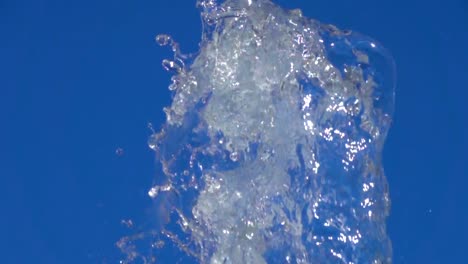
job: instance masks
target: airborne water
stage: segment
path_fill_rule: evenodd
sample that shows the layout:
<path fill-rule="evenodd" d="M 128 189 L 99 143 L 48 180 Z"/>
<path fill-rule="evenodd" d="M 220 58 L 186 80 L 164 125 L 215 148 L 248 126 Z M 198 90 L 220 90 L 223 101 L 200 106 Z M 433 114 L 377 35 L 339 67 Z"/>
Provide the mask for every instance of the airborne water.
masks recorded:
<path fill-rule="evenodd" d="M 341 30 L 304 17 L 300 10 L 284 10 L 268 0 L 227 0 L 222 3 L 214 0 L 199 0 L 197 4 L 201 11 L 203 31 L 199 52 L 191 55 L 181 54 L 177 43 L 168 35 L 159 35 L 156 40 L 161 45 L 170 45 L 174 51 L 174 60 L 163 60 L 163 66 L 174 73 L 169 89 L 173 92 L 172 106 L 165 108 L 167 120 L 161 131 L 152 135 L 149 140 L 150 147 L 155 150 L 163 170 L 148 194 L 154 200 L 157 218 L 152 228 L 140 234 L 122 239 L 118 244 L 127 257 L 122 263 L 227 263 L 238 264 L 287 263 L 392 263 L 391 243 L 387 235 L 385 222 L 389 212 L 390 200 L 381 158 L 384 141 L 391 122 L 394 103 L 394 63 L 387 51 L 376 41 L 354 32 Z"/>

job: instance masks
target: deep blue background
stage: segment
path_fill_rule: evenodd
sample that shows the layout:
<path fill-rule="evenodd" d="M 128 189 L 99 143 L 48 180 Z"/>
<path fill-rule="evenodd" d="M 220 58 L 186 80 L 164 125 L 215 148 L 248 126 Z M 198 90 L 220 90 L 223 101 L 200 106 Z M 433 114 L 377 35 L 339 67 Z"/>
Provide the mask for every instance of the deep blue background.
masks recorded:
<path fill-rule="evenodd" d="M 170 103 L 169 75 L 161 69 L 160 60 L 172 56 L 168 49 L 157 47 L 152 39 L 156 34 L 167 32 L 180 42 L 184 51 L 196 51 L 200 33 L 200 20 L 192 0 L 113 1 L 1 0 L 0 5 L 0 203 L 0 263 L 116 263 L 118 253 L 114 246 L 116 240 L 128 232 L 119 220 L 132 218 L 137 225 L 148 222 L 150 203 L 146 193 L 157 170 L 152 152 L 145 146 L 150 131 L 146 124 L 151 121 L 157 130 L 164 119 L 162 108 Z M 395 120 L 385 148 L 384 161 L 391 189 L 392 213 L 389 219 L 389 231 L 393 242 L 395 263 L 466 263 L 468 164 L 467 122 L 468 74 L 468 2 L 464 0 L 389 1 L 350 0 L 277 1 L 288 7 L 301 7 L 307 16 L 369 35 L 383 43 L 394 55 L 398 69 L 398 82 Z M 116 148 L 123 148 L 123 155 L 115 155 Z"/>

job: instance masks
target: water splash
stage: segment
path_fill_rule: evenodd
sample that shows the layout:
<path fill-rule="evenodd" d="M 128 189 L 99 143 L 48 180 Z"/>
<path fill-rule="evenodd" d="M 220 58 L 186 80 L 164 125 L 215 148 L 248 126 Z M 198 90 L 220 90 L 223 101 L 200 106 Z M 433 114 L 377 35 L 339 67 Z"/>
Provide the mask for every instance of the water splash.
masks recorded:
<path fill-rule="evenodd" d="M 222 3 L 212 0 L 199 0 L 197 4 L 201 10 L 203 32 L 199 52 L 191 56 L 182 54 L 177 43 L 170 36 L 160 35 L 155 39 L 159 44 L 172 46 L 175 59 L 163 61 L 163 66 L 174 73 L 170 89 L 173 93 L 172 105 L 164 110 L 168 119 L 162 130 L 150 137 L 149 144 L 161 162 L 164 174 L 147 194 L 154 199 L 158 215 L 154 229 L 120 241 L 119 245 L 127 255 L 126 263 L 138 260 L 148 264 L 164 260 L 166 255 L 178 256 L 179 263 L 391 263 L 391 244 L 386 232 L 385 220 L 388 215 L 390 201 L 381 159 L 383 144 L 390 125 L 394 102 L 394 62 L 382 46 L 370 38 L 304 17 L 300 10 L 284 10 L 268 0 L 227 0 Z M 135 242 L 150 241 L 148 250 L 137 249 Z"/>

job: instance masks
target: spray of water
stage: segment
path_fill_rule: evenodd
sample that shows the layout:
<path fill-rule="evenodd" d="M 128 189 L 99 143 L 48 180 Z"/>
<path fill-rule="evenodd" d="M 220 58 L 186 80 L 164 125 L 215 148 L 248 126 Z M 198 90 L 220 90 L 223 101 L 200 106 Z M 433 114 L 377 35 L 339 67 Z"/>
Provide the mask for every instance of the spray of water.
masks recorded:
<path fill-rule="evenodd" d="M 394 102 L 394 69 L 392 59 L 379 43 L 357 33 L 341 30 L 304 17 L 300 10 L 284 10 L 268 0 L 227 0 L 221 3 L 213 0 L 200 0 L 197 4 L 201 10 L 203 32 L 199 53 L 188 56 L 180 53 L 178 45 L 169 35 L 158 35 L 156 42 L 173 48 L 174 60 L 163 60 L 163 67 L 174 73 L 169 89 L 173 92 L 172 106 L 165 108 L 167 120 L 162 130 L 149 138 L 149 146 L 155 151 L 163 169 L 163 174 L 149 191 L 158 211 L 154 229 L 133 237 L 125 237 L 117 244 L 128 255 L 123 264 L 138 261 L 151 263 L 171 258 L 170 263 L 237 263 L 241 264 L 284 263 L 391 263 L 392 251 L 385 224 L 390 202 L 381 157 L 383 143 L 390 125 Z M 135 245 L 144 239 L 151 246 L 143 250 Z"/>

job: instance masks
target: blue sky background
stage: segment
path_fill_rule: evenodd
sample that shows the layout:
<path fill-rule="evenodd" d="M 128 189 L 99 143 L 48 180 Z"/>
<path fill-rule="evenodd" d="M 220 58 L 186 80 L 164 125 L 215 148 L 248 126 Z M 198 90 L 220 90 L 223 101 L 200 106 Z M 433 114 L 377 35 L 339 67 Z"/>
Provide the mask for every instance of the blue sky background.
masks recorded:
<path fill-rule="evenodd" d="M 160 60 L 172 56 L 167 48 L 158 47 L 152 40 L 157 33 L 169 33 L 180 43 L 184 52 L 196 51 L 200 33 L 200 18 L 192 0 L 151 1 L 97 0 L 66 1 L 50 0 L 0 0 L 0 206 L 0 262 L 5 263 L 117 263 L 116 241 L 128 232 L 119 220 L 132 218 L 137 225 L 148 223 L 151 216 L 151 204 L 146 194 L 154 176 L 157 172 L 153 154 L 146 146 L 150 121 L 157 130 L 163 121 L 162 107 L 170 103 L 170 95 L 167 89 L 170 75 L 161 69 Z M 384 161 L 392 197 L 392 212 L 389 221 L 389 232 L 393 242 L 395 263 L 466 263 L 468 165 L 467 118 L 468 78 L 468 2 L 464 0 L 385 0 L 381 1 L 361 0 L 283 0 L 278 2 L 288 7 L 301 7 L 307 16 L 366 34 L 380 41 L 393 53 L 397 64 L 398 80 L 395 120 L 385 148 Z M 115 155 L 116 148 L 123 148 L 123 155 Z"/>

